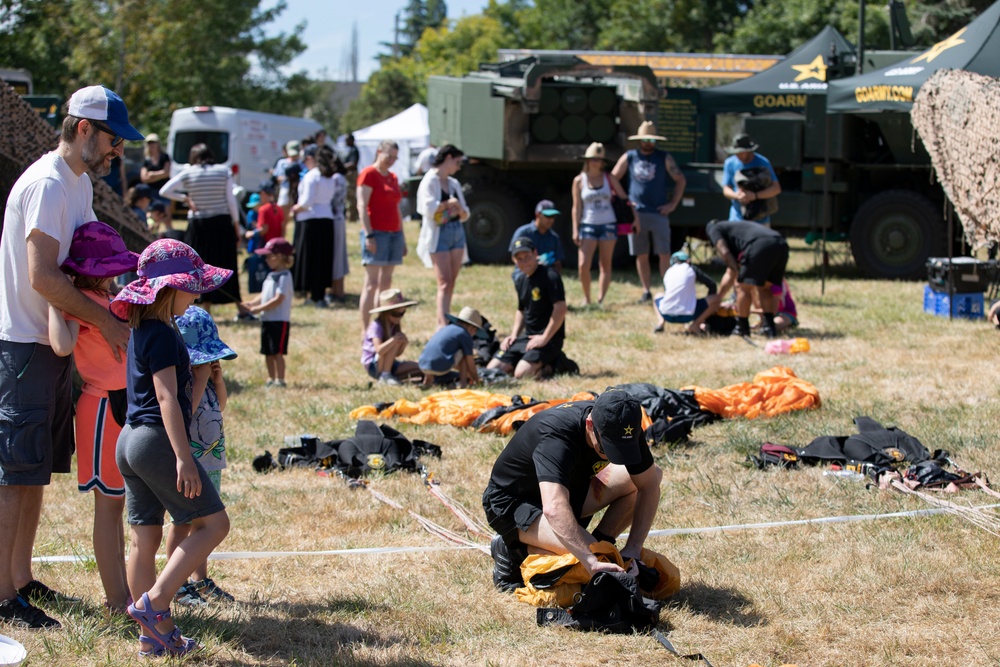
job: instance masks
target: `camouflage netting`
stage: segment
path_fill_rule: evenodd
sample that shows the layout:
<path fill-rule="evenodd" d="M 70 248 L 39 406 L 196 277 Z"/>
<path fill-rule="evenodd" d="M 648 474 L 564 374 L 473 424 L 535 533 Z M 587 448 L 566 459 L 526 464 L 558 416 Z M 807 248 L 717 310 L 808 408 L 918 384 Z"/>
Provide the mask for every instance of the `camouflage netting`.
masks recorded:
<path fill-rule="evenodd" d="M 5 208 L 8 196 L 14 183 L 27 167 L 45 153 L 55 148 L 59 142 L 55 129 L 43 121 L 34 110 L 9 87 L 0 82 L 0 211 Z M 115 193 L 101 180 L 91 176 L 94 186 L 93 207 L 98 218 L 117 229 L 131 250 L 141 252 L 154 238 L 127 207 L 120 196 Z"/>
<path fill-rule="evenodd" d="M 938 70 L 921 87 L 911 110 L 912 121 L 931 157 L 934 169 L 964 228 L 966 238 L 974 249 L 1000 240 L 1000 124 L 1000 79 L 958 70 Z"/>

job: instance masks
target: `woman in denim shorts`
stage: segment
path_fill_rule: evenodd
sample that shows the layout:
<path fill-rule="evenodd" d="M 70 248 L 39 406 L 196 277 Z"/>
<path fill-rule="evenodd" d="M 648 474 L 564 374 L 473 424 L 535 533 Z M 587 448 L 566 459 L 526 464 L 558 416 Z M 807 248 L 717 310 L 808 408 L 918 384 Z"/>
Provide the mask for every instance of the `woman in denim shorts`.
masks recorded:
<path fill-rule="evenodd" d="M 396 175 L 388 170 L 398 158 L 398 146 L 395 142 L 387 140 L 379 143 L 374 163 L 360 172 L 357 191 L 362 228 L 361 232 L 362 262 L 365 272 L 360 304 L 363 331 L 367 330 L 370 319 L 370 310 L 377 305 L 376 298 L 377 294 L 391 287 L 392 275 L 395 266 L 400 264 L 407 251 L 399 207 L 401 193 Z"/>
<path fill-rule="evenodd" d="M 463 263 L 468 261 L 465 234 L 463 223 L 468 219 L 470 212 L 464 198 L 461 185 L 453 176 L 461 167 L 465 153 L 449 143 L 440 148 L 433 161 L 433 166 L 425 175 L 420 184 L 417 194 L 417 208 L 422 217 L 422 223 L 416 251 L 426 267 L 434 267 L 437 280 L 437 329 L 443 328 L 449 323 L 447 318 L 458 274 Z"/>
<path fill-rule="evenodd" d="M 575 177 L 572 186 L 573 205 L 572 209 L 573 239 L 578 247 L 578 267 L 585 305 L 591 304 L 591 266 L 595 251 L 599 249 L 599 304 L 603 302 L 610 284 L 613 254 L 617 237 L 616 218 L 611 203 L 612 194 L 623 199 L 627 197 L 618 179 L 605 171 L 606 161 L 604 145 L 595 141 L 588 148 L 583 158 L 583 167 L 581 173 Z"/>

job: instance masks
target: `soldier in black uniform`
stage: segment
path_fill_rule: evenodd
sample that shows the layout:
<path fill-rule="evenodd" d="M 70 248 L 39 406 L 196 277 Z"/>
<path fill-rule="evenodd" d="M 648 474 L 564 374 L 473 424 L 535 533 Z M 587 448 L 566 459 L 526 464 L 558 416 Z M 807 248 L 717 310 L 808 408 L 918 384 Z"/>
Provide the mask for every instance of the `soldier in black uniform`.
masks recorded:
<path fill-rule="evenodd" d="M 482 500 L 487 521 L 498 532 L 490 547 L 495 562 L 494 583 L 499 589 L 510 590 L 523 585 L 519 568 L 527 553 L 574 554 L 592 576 L 601 571 L 622 572 L 616 564 L 598 561 L 589 546 L 596 541 L 613 542 L 625 530 L 630 528 L 628 540 L 621 552 L 622 558 L 638 560 L 659 504 L 662 471 L 654 462 L 641 428 L 642 413 L 639 401 L 620 390 L 610 389 L 593 401 L 578 401 L 561 404 L 532 416 L 516 433 L 496 461 Z M 608 508 L 593 533 L 585 531 L 593 514 L 604 508 Z"/>
<path fill-rule="evenodd" d="M 488 363 L 488 368 L 499 368 L 517 378 L 537 376 L 545 367 L 551 367 L 561 353 L 565 335 L 564 322 L 567 310 L 562 280 L 558 272 L 552 267 L 540 265 L 534 244 L 529 237 L 520 237 L 513 242 L 512 257 L 517 268 L 512 276 L 518 296 L 518 309 L 515 315 L 513 331 L 501 343 L 499 353 Z"/>
<path fill-rule="evenodd" d="M 789 247 L 781 234 L 759 223 L 744 221 L 711 221 L 706 227 L 706 233 L 718 255 L 727 264 L 727 270 L 721 282 L 719 296 L 721 300 L 735 284 L 736 291 L 737 328 L 733 332 L 743 336 L 750 336 L 749 317 L 752 301 L 752 291 L 756 290 L 763 311 L 764 325 L 762 331 L 768 338 L 776 337 L 775 316 L 779 301 L 771 291 L 769 286 L 782 283 L 789 255 Z"/>

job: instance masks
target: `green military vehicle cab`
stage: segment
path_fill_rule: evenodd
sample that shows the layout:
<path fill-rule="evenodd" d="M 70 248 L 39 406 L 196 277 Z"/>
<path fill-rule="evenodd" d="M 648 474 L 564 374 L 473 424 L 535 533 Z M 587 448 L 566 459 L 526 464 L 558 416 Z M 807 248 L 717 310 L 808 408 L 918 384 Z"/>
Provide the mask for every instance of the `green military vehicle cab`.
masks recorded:
<path fill-rule="evenodd" d="M 643 120 L 654 115 L 659 95 L 653 70 L 644 66 L 595 66 L 573 56 L 546 56 L 481 67 L 480 71 L 461 77 L 430 76 L 428 83 L 428 110 L 431 144 L 456 144 L 470 159 L 457 176 L 464 185 L 471 215 L 465 227 L 470 259 L 479 263 L 509 262 L 508 246 L 515 229 L 533 219 L 533 206 L 541 199 L 552 199 L 563 214 L 556 226 L 567 249 L 573 248 L 570 236 L 571 182 L 581 167 L 581 157 L 591 142 L 603 142 L 609 160 L 616 160 L 625 149 L 626 138 L 635 133 Z M 410 183 L 408 190 L 414 196 L 418 184 Z"/>

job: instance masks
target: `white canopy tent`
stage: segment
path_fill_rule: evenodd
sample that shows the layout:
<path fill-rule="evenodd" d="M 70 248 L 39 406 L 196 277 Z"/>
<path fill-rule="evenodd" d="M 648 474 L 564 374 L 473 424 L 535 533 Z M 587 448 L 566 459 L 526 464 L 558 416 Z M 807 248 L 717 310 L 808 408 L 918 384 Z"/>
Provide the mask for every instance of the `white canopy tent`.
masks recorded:
<path fill-rule="evenodd" d="M 413 170 L 413 160 L 429 143 L 428 109 L 425 105 L 417 103 L 396 115 L 369 127 L 354 132 L 355 144 L 359 151 L 359 170 L 373 163 L 378 145 L 383 140 L 394 140 L 399 145 L 399 159 L 391 168 L 401 182 L 410 176 Z"/>

